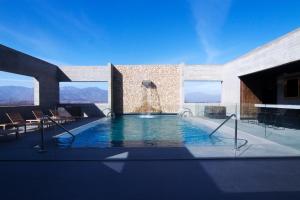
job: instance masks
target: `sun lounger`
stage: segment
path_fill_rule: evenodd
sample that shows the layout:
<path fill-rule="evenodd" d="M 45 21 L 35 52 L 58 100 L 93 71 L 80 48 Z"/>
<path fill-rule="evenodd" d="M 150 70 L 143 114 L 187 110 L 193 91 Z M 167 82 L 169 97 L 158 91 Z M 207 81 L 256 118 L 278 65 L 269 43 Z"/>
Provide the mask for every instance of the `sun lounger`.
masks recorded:
<path fill-rule="evenodd" d="M 13 133 L 15 133 L 17 139 L 19 135 L 19 131 L 17 127 L 10 123 L 3 123 L 5 124 L 0 124 L 0 135 L 7 136 Z"/>
<path fill-rule="evenodd" d="M 18 137 L 18 135 L 19 133 L 17 129 L 8 129 L 4 130 L 0 129 L 0 135 L 7 136 L 14 133 L 16 136 L 17 139 Z"/>
<path fill-rule="evenodd" d="M 45 115 L 44 114 L 41 110 L 33 110 L 32 112 L 34 116 L 37 120 L 41 120 Z"/>
<path fill-rule="evenodd" d="M 35 126 L 39 127 L 40 125 L 40 120 L 35 120 L 37 119 L 31 120 L 24 120 L 24 118 L 19 114 L 21 113 L 15 112 L 9 112 L 11 113 L 6 113 L 7 116 L 11 122 L 13 126 L 20 128 L 18 127 L 24 127 L 24 131 L 26 134 L 27 130 L 27 126 Z"/>
<path fill-rule="evenodd" d="M 62 116 L 66 117 L 73 120 L 79 119 L 83 118 L 79 116 L 74 116 L 69 113 L 64 107 L 59 107 L 58 110 L 59 115 Z"/>
<path fill-rule="evenodd" d="M 37 110 L 33 110 L 32 112 L 34 116 L 36 119 L 37 120 L 41 121 L 46 115 L 40 110 L 36 109 Z M 53 125 L 53 122 L 51 120 L 47 119 L 45 121 L 44 119 L 44 124 L 48 126 Z M 61 121 L 58 120 L 52 119 L 58 123 Z"/>
<path fill-rule="evenodd" d="M 74 121 L 74 120 L 66 116 L 62 115 L 56 110 L 50 109 L 49 112 L 51 113 L 52 117 L 52 119 L 59 121 L 61 123 L 67 122 Z"/>
<path fill-rule="evenodd" d="M 80 116 L 74 116 L 69 113 L 64 107 L 60 107 L 56 110 L 52 110 L 54 109 L 49 110 L 53 117 L 58 119 L 62 119 L 66 121 L 67 122 L 75 121 L 79 119 L 80 119 L 84 118 Z"/>

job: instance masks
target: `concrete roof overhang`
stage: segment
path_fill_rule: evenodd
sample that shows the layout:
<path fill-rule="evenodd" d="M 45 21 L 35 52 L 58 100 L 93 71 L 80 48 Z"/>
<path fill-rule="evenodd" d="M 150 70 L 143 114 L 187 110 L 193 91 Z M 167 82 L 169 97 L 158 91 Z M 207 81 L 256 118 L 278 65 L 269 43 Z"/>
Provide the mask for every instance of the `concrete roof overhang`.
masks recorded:
<path fill-rule="evenodd" d="M 37 58 L 31 56 L 26 54 L 10 48 L 0 44 L 0 70 L 3 71 L 22 75 L 34 77 L 34 78 L 39 79 L 40 77 L 55 76 L 56 76 L 58 70 L 57 66 Z"/>
<path fill-rule="evenodd" d="M 300 58 L 299 60 L 287 63 L 277 66 L 276 66 L 266 69 L 254 72 L 241 75 L 239 75 L 239 78 L 249 77 L 252 76 L 268 74 L 269 76 L 274 75 L 274 76 L 281 75 L 287 75 L 299 72 L 300 74 Z"/>

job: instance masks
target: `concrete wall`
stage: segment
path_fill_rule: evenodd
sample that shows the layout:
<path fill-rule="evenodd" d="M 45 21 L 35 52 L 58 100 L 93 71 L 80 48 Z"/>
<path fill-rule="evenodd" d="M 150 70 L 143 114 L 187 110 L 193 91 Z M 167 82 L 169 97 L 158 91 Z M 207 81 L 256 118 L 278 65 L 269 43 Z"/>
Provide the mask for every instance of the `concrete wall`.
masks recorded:
<path fill-rule="evenodd" d="M 108 82 L 108 102 L 106 103 L 82 104 L 73 104 L 72 106 L 76 107 L 80 107 L 83 113 L 87 116 L 93 116 L 93 117 L 106 115 L 109 111 L 107 108 L 111 109 L 112 107 L 112 90 L 111 73 L 112 68 L 110 63 L 106 66 L 60 66 L 61 74 L 59 77 L 59 82 L 63 82 L 80 81 L 84 82 L 85 81 L 90 81 L 101 82 L 103 81 Z M 67 106 L 69 105 L 64 105 Z"/>
<path fill-rule="evenodd" d="M 223 73 L 223 65 L 182 65 L 183 73 L 183 80 L 209 80 L 222 81 L 223 79 L 222 75 Z"/>
<path fill-rule="evenodd" d="M 151 90 L 149 100 L 153 108 L 160 109 L 164 113 L 177 113 L 180 107 L 180 103 L 181 71 L 179 65 L 115 65 L 115 68 L 113 72 L 113 81 L 114 85 L 113 89 L 114 93 L 114 109 L 116 113 L 133 113 L 140 112 L 144 104 L 145 92 L 142 86 L 142 80 L 149 80 L 153 82 L 156 88 L 156 89 Z"/>
<path fill-rule="evenodd" d="M 58 83 L 56 78 L 57 76 L 57 66 L 51 64 L 41 60 L 20 52 L 7 47 L 0 44 L 0 70 L 3 71 L 23 75 L 30 76 L 36 79 L 34 82 L 35 86 L 37 86 L 34 90 L 34 100 L 35 104 L 40 106 L 22 106 L 18 107 L 6 106 L 0 107 L 0 120 L 3 122 L 7 120 L 5 113 L 12 111 L 17 111 L 21 113 L 25 118 L 33 118 L 32 114 L 32 110 L 36 108 L 40 108 L 46 111 L 50 108 L 54 108 L 58 102 Z"/>
<path fill-rule="evenodd" d="M 56 78 L 57 74 L 57 66 L 51 64 L 44 61 L 25 54 L 15 50 L 9 48 L 2 45 L 0 45 L 0 70 L 2 71 L 24 75 L 34 77 L 39 83 L 39 90 L 35 90 L 35 99 L 38 104 L 43 107 L 47 105 L 47 107 L 56 105 L 58 100 L 58 83 Z"/>
<path fill-rule="evenodd" d="M 300 59 L 300 28 L 275 40 L 240 57 L 232 61 L 225 64 L 223 71 L 223 81 L 222 104 L 225 105 L 240 104 L 240 81 L 239 76 L 245 75 L 251 73 L 268 69 L 285 64 L 291 62 L 296 61 Z M 229 112 L 233 112 L 232 110 Z"/>
<path fill-rule="evenodd" d="M 203 116 L 204 114 L 204 110 L 205 106 L 210 105 L 215 105 L 217 106 L 221 104 L 219 103 L 185 103 L 184 100 L 184 81 L 192 81 L 190 80 L 197 81 L 223 81 L 223 65 L 182 65 L 182 80 L 181 91 L 182 95 L 181 96 L 182 108 L 186 108 L 190 109 L 193 113 L 194 115 L 199 116 Z"/>
<path fill-rule="evenodd" d="M 223 76 L 223 84 L 222 103 L 226 104 L 229 103 L 240 103 L 240 81 L 238 77 L 247 74 L 268 69 L 291 62 L 295 61 L 300 59 L 300 29 L 298 29 L 281 37 L 263 46 L 252 51 L 247 54 L 228 63 L 224 65 Z"/>

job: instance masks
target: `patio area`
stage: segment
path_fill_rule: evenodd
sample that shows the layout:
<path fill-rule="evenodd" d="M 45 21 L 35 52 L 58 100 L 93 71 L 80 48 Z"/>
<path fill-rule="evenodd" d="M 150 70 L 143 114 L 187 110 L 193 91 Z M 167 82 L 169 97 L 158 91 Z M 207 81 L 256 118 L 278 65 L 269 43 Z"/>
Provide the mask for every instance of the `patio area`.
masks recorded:
<path fill-rule="evenodd" d="M 272 199 L 300 199 L 300 178 L 299 159 L 286 159 L 237 159 L 188 161 L 168 160 L 169 161 L 157 160 L 119 162 L 86 161 L 0 161 L 1 191 L 1 198 L 6 199 L 93 199 L 172 199 L 255 199 L 259 200 Z"/>

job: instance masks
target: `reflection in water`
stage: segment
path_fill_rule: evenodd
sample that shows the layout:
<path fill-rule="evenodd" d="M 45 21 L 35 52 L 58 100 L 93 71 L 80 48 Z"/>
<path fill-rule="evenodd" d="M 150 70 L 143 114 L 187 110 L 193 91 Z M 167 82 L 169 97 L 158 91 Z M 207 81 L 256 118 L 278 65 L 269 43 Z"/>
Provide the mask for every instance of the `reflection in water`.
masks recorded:
<path fill-rule="evenodd" d="M 113 133 L 110 134 L 110 142 L 112 147 L 123 147 L 124 145 L 124 120 L 120 120 L 122 119 L 119 117 L 113 120 L 115 121 L 112 123 L 111 124 L 111 130 L 114 130 Z"/>
<path fill-rule="evenodd" d="M 148 114 L 146 115 L 139 115 L 139 118 L 149 118 L 147 119 L 151 118 L 149 119 L 154 118 L 155 118 L 155 115 L 152 115 Z"/>

